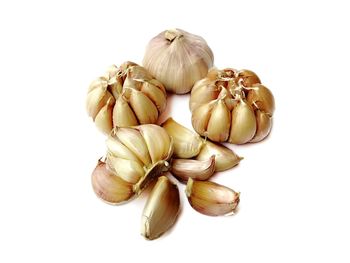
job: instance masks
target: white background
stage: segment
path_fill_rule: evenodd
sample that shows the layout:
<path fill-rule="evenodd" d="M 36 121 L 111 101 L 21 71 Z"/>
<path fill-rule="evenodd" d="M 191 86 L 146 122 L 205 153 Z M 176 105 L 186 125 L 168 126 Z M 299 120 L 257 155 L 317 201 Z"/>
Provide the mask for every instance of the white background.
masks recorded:
<path fill-rule="evenodd" d="M 0 149 L 2 170 L 0 176 L 0 262 L 253 262 L 350 262 L 350 229 L 349 130 L 349 31 L 350 17 L 346 1 L 157 1 L 139 1 L 0 1 L 0 101 L 1 123 Z M 275 95 L 276 105 L 273 131 L 268 139 L 258 144 L 230 147 L 245 158 L 238 167 L 215 176 L 213 180 L 242 192 L 239 212 L 233 217 L 208 217 L 195 212 L 182 194 L 182 212 L 175 227 L 160 239 L 151 242 L 144 240 L 140 234 L 140 217 L 145 200 L 145 196 L 126 205 L 116 207 L 107 205 L 97 199 L 91 188 L 90 175 L 98 159 L 105 151 L 104 136 L 98 132 L 85 112 L 85 98 L 88 85 L 110 65 L 129 60 L 141 63 L 147 41 L 162 30 L 175 27 L 203 36 L 214 51 L 216 67 L 248 68 L 256 72 Z M 173 96 L 169 98 L 170 115 L 187 127 L 191 127 L 187 96 Z"/>

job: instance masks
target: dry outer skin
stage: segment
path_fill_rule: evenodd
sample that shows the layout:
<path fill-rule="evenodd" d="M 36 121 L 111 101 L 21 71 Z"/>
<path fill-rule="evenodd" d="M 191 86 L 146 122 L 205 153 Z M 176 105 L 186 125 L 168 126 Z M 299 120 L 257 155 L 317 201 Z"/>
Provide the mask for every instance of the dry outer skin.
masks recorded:
<path fill-rule="evenodd" d="M 272 124 L 272 117 L 275 107 L 274 98 L 270 90 L 261 84 L 259 78 L 254 72 L 247 70 L 224 69 L 224 70 L 213 69 L 208 72 L 207 77 L 197 82 L 194 86 L 191 92 L 190 103 L 190 107 L 192 114 L 192 124 L 197 133 L 213 141 L 220 142 L 229 142 L 235 144 L 242 144 L 250 142 L 257 142 L 262 140 L 268 135 L 271 130 Z"/>

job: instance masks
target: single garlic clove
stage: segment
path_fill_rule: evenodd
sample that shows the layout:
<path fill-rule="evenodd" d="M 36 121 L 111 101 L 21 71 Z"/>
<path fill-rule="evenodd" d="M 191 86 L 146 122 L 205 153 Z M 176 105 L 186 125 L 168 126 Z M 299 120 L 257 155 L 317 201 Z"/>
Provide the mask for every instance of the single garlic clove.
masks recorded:
<path fill-rule="evenodd" d="M 113 128 L 113 120 L 112 122 L 113 114 L 113 109 L 115 101 L 113 97 L 107 102 L 107 104 L 106 105 L 102 107 L 102 108 L 96 116 L 95 119 L 95 123 L 99 130 L 106 134 L 110 134 Z"/>
<path fill-rule="evenodd" d="M 210 119 L 208 123 L 207 130 L 207 134 L 209 139 L 214 141 L 221 142 L 226 141 L 229 135 L 230 130 L 231 114 L 227 107 L 222 99 L 221 98 L 213 108 Z"/>
<path fill-rule="evenodd" d="M 209 141 L 205 141 L 201 150 L 198 156 L 197 155 L 195 159 L 204 161 L 211 157 L 213 155 L 215 155 L 215 171 L 223 171 L 231 168 L 239 164 L 239 163 L 243 158 L 238 156 L 238 155 L 228 148 L 222 145 L 214 143 Z"/>
<path fill-rule="evenodd" d="M 240 193 L 236 192 L 229 188 L 219 184 L 213 182 L 205 181 L 196 181 L 190 178 L 187 183 L 185 192 L 191 206 L 197 211 L 203 214 L 211 216 L 228 215 L 233 213 L 239 203 L 240 199 Z"/>
<path fill-rule="evenodd" d="M 142 215 L 141 224 L 141 234 L 147 239 L 152 240 L 157 238 L 165 232 L 172 227 L 176 220 L 179 213 L 180 208 L 180 204 L 179 191 L 176 185 L 171 182 L 166 176 L 160 176 L 158 180 L 151 193 L 144 208 Z"/>
<path fill-rule="evenodd" d="M 197 108 L 193 111 L 191 121 L 192 119 L 192 125 L 196 132 L 202 136 L 206 136 L 207 134 L 207 128 L 211 113 L 216 103 L 216 101 L 212 101 L 212 102 L 202 105 Z"/>
<path fill-rule="evenodd" d="M 247 100 L 250 104 L 255 106 L 258 109 L 272 116 L 273 113 L 275 108 L 275 103 L 274 98 L 272 93 L 269 89 L 264 86 L 260 84 L 255 84 L 249 89 L 248 93 Z"/>
<path fill-rule="evenodd" d="M 254 84 L 261 83 L 260 79 L 259 78 L 254 72 L 249 70 L 244 69 L 239 71 L 238 71 L 236 75 L 237 75 L 237 78 L 235 78 L 239 81 L 241 80 L 244 87 L 250 87 L 254 85 Z"/>
<path fill-rule="evenodd" d="M 267 114 L 259 110 L 256 110 L 256 114 L 255 112 L 257 123 L 257 130 L 255 135 L 251 141 L 249 142 L 258 142 L 262 140 L 270 133 L 272 125 L 272 117 L 271 117 Z"/>
<path fill-rule="evenodd" d="M 122 143 L 132 152 L 136 155 L 138 159 L 142 161 L 145 165 L 149 165 L 151 162 L 151 160 L 148 148 L 146 143 L 143 137 L 139 131 L 133 128 L 119 128 L 115 131 L 115 135 L 120 141 Z"/>
<path fill-rule="evenodd" d="M 251 106 L 244 100 L 240 100 L 236 107 L 233 109 L 231 117 L 232 118 L 230 135 L 229 142 L 235 144 L 243 144 L 249 142 L 254 136 L 256 132 L 256 121 L 254 112 Z"/>
<path fill-rule="evenodd" d="M 99 161 L 97 165 L 92 174 L 92 185 L 93 189 L 97 196 L 106 202 L 110 204 L 119 204 L 126 201 L 130 199 L 134 196 L 133 185 L 125 181 L 116 175 L 110 170 L 109 170 L 104 162 Z"/>
<path fill-rule="evenodd" d="M 149 124 L 145 125 L 140 125 L 135 129 L 139 130 L 147 146 L 152 162 L 154 165 L 157 161 L 166 159 L 170 157 L 169 154 L 169 149 L 172 149 L 172 144 L 173 144 L 169 136 L 166 131 L 162 127 L 152 124 Z"/>
<path fill-rule="evenodd" d="M 195 156 L 199 153 L 202 146 L 202 140 L 198 134 L 190 130 L 176 122 L 172 118 L 168 118 L 161 126 L 167 131 L 168 135 L 172 137 L 174 145 L 174 155 L 178 158 L 190 158 Z"/>
<path fill-rule="evenodd" d="M 139 162 L 140 165 L 144 165 L 143 164 L 139 158 L 129 149 L 117 138 L 111 135 L 109 135 L 106 141 L 107 151 L 109 153 L 116 157 L 134 161 Z"/>
<path fill-rule="evenodd" d="M 150 73 L 163 83 L 168 91 L 178 94 L 183 94 L 189 92 L 196 81 L 203 78 L 207 73 L 209 68 L 211 68 L 213 64 L 213 53 L 203 38 L 189 33 L 180 29 L 171 29 L 162 32 L 151 40 L 146 49 L 146 52 L 143 60 L 143 64 Z"/>
<path fill-rule="evenodd" d="M 136 116 L 140 124 L 154 123 L 157 121 L 158 117 L 158 112 L 157 108 L 149 98 L 144 94 L 140 91 L 133 89 L 126 89 L 124 95 L 129 101 L 130 105 Z"/>
<path fill-rule="evenodd" d="M 116 157 L 111 154 L 109 154 L 108 153 L 106 162 L 115 174 L 127 182 L 132 184 L 136 184 L 145 173 L 145 172 L 142 166 L 137 162 L 136 161 L 119 158 Z"/>
<path fill-rule="evenodd" d="M 104 77 L 100 77 L 92 81 L 88 89 L 88 93 L 89 93 L 94 90 L 98 88 L 102 88 L 102 90 L 106 91 L 108 84 L 108 78 Z"/>
<path fill-rule="evenodd" d="M 154 85 L 149 82 L 144 82 L 141 88 L 141 91 L 148 96 L 148 97 L 153 103 L 157 108 L 159 112 L 163 112 L 165 110 L 166 104 L 166 93 L 160 88 Z"/>
<path fill-rule="evenodd" d="M 129 105 L 122 96 L 118 96 L 113 111 L 113 126 L 116 127 L 127 127 L 134 126 L 138 125 L 138 122 L 133 111 L 132 110 Z"/>
<path fill-rule="evenodd" d="M 215 155 L 213 155 L 207 160 L 199 161 L 201 160 L 183 159 L 173 159 L 171 163 L 171 171 L 178 179 L 182 181 L 186 181 L 190 178 L 198 180 L 206 180 L 210 178 L 213 174 L 215 170 Z"/>
<path fill-rule="evenodd" d="M 202 105 L 210 102 L 218 97 L 220 91 L 215 84 L 216 83 L 209 83 L 213 81 L 210 81 L 206 78 L 202 80 L 197 81 L 191 92 L 190 101 L 190 110 L 192 111 Z"/>
<path fill-rule="evenodd" d="M 94 121 L 96 119 L 95 118 L 98 113 L 107 102 L 109 100 L 113 98 L 112 94 L 107 91 L 105 87 L 101 86 L 96 88 L 89 92 L 87 96 L 86 105 L 87 111 L 90 117 L 92 117 Z"/>

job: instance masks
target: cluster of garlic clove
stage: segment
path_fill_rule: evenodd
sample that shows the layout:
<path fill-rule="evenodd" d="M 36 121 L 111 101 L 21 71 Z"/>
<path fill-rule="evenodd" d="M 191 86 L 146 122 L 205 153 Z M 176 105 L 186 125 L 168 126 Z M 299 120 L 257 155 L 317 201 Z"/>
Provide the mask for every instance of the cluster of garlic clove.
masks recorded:
<path fill-rule="evenodd" d="M 242 70 L 238 71 L 230 68 L 221 70 L 214 68 L 209 71 L 207 77 L 197 82 L 192 89 L 190 99 L 190 109 L 192 113 L 192 125 L 196 132 L 202 136 L 217 142 L 227 142 L 235 144 L 244 144 L 250 142 L 258 142 L 264 139 L 270 132 L 272 125 L 272 117 L 275 107 L 274 98 L 270 90 L 263 85 L 258 77 L 254 72 L 247 70 Z"/>
<path fill-rule="evenodd" d="M 92 175 L 92 182 L 93 188 L 98 197 L 111 204 L 118 204 L 127 201 L 132 197 L 140 194 L 145 187 L 155 178 L 169 169 L 169 160 L 172 155 L 173 149 L 173 144 L 171 138 L 162 127 L 152 124 L 146 124 L 130 128 L 117 128 L 106 140 L 107 149 L 106 162 L 99 161 Z"/>
<path fill-rule="evenodd" d="M 88 90 L 86 102 L 87 111 L 89 115 L 94 121 L 97 127 L 104 133 L 109 134 L 113 128 L 134 126 L 142 124 L 156 123 L 160 114 L 163 112 L 166 106 L 166 91 L 162 83 L 157 80 L 144 68 L 132 62 L 125 62 L 119 68 L 114 65 L 110 67 L 106 73 L 92 82 Z"/>
<path fill-rule="evenodd" d="M 144 67 L 160 81 L 165 85 L 167 91 L 179 94 L 188 93 L 191 89 L 196 81 L 205 77 L 208 71 L 213 65 L 214 58 L 213 53 L 203 38 L 180 29 L 170 29 L 162 32 L 149 41 L 143 61 Z"/>

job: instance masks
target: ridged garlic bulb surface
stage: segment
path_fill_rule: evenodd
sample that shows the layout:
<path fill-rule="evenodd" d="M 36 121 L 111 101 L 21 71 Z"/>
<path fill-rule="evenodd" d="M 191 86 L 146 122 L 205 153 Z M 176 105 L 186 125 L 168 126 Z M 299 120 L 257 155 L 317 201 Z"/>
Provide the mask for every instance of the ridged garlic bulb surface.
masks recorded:
<path fill-rule="evenodd" d="M 143 66 L 160 81 L 163 83 L 168 91 L 178 94 L 188 93 L 191 89 L 196 81 L 205 77 L 208 71 L 213 65 L 214 58 L 213 53 L 203 38 L 180 29 L 170 29 L 162 32 L 152 39 L 147 46 L 143 62 Z"/>
<path fill-rule="evenodd" d="M 97 127 L 104 133 L 109 134 L 114 127 L 125 127 L 134 126 L 142 124 L 156 123 L 160 114 L 163 112 L 166 106 L 166 91 L 162 83 L 157 80 L 144 68 L 132 62 L 125 62 L 119 68 L 114 65 L 109 68 L 105 75 L 100 77 L 92 82 L 89 88 L 86 101 L 87 112 L 93 119 Z"/>
<path fill-rule="evenodd" d="M 211 69 L 206 77 L 195 84 L 191 92 L 190 101 L 190 109 L 192 113 L 192 123 L 193 127 L 201 136 L 206 137 L 213 141 L 220 142 L 229 142 L 235 144 L 242 144 L 250 142 L 257 142 L 263 140 L 270 132 L 272 125 L 272 117 L 275 107 L 274 98 L 270 90 L 261 84 L 259 78 L 254 72 L 247 70 L 236 70 L 228 68 L 223 70 Z"/>

